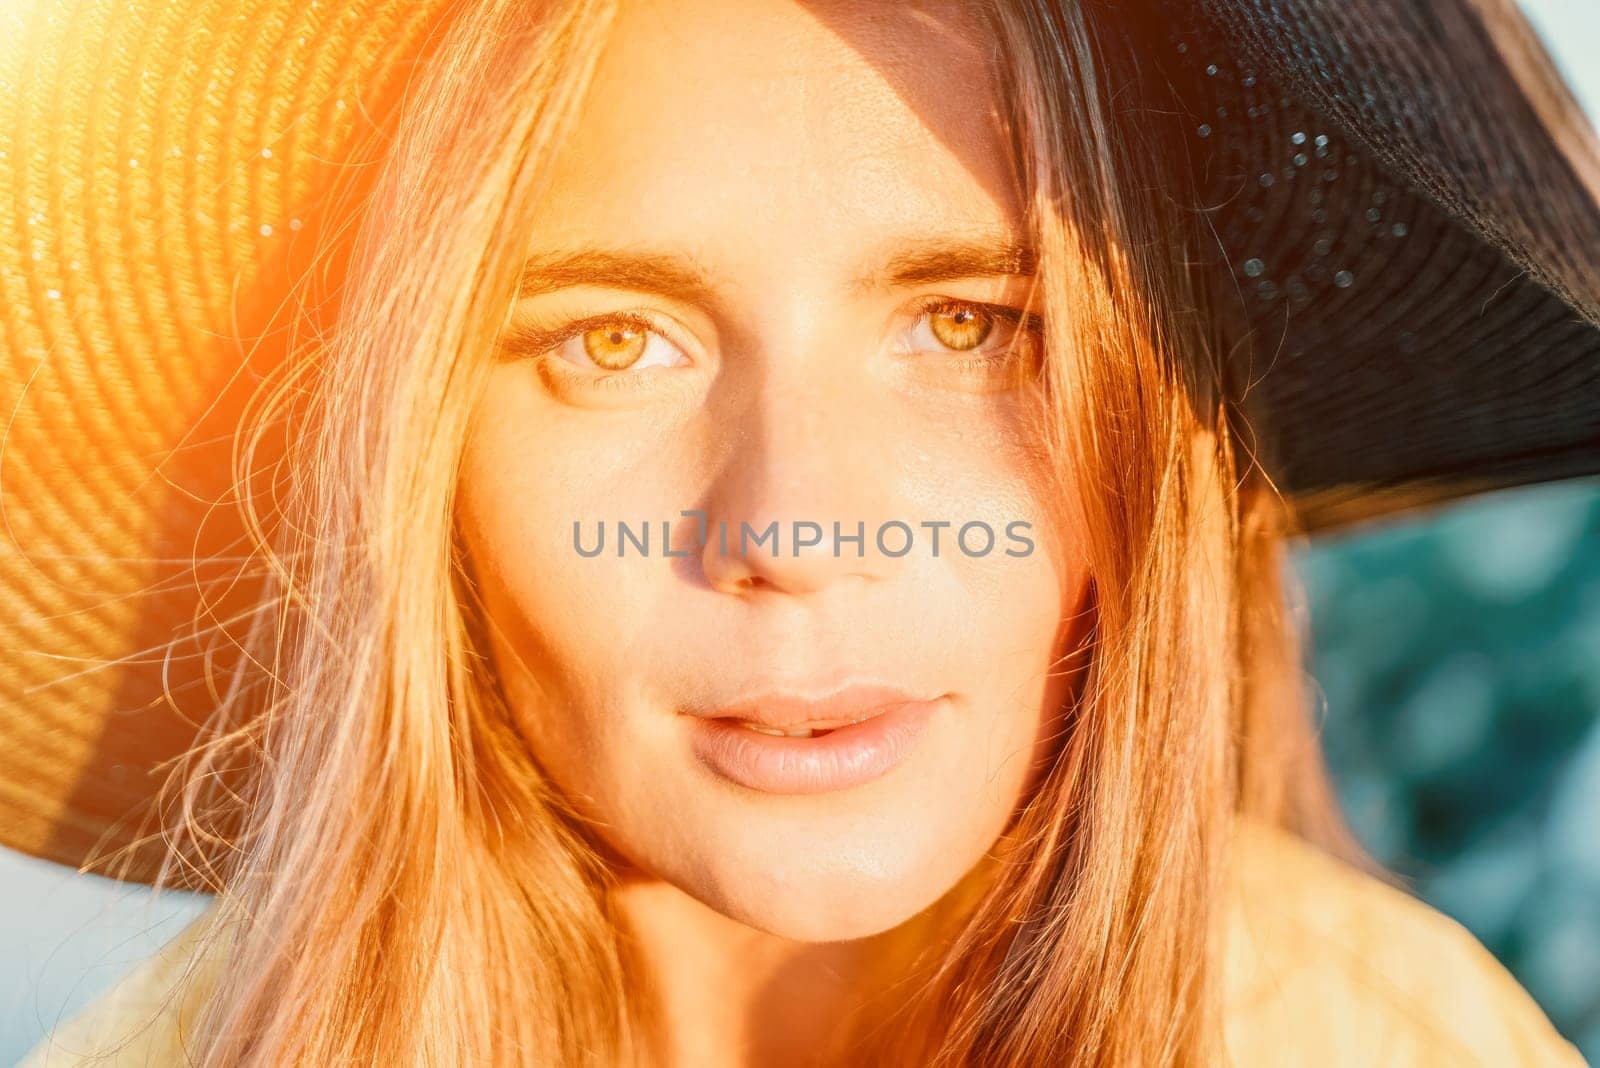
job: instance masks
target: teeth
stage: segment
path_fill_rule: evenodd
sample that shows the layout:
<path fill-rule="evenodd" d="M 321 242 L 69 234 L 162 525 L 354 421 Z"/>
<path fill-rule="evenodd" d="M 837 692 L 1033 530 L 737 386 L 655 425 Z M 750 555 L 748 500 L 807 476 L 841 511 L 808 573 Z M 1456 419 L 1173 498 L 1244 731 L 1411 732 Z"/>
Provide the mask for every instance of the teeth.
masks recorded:
<path fill-rule="evenodd" d="M 786 730 L 764 726 L 745 721 L 739 721 L 741 726 L 760 733 L 777 736 L 796 737 L 811 737 L 814 733 L 813 729 L 805 728 Z"/>

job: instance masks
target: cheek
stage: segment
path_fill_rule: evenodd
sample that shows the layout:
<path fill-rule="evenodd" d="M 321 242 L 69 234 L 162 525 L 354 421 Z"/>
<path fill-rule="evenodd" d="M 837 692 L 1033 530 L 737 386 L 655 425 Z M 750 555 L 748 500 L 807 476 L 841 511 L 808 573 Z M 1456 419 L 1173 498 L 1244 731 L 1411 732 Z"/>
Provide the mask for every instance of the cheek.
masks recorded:
<path fill-rule="evenodd" d="M 981 736 L 968 781 L 983 792 L 970 799 L 994 812 L 1010 811 L 1059 738 L 1060 714 L 1072 694 L 1074 664 L 1066 660 L 1093 621 L 1084 608 L 1090 584 L 1083 539 L 1070 511 L 1051 499 L 1044 458 L 1008 424 L 998 424 L 989 432 L 946 444 L 937 464 L 922 474 L 908 473 L 913 493 L 933 515 L 952 520 L 949 532 L 955 536 L 964 524 L 973 524 L 968 540 L 940 546 L 941 563 L 959 593 L 939 595 L 946 585 L 930 580 L 909 595 L 917 600 L 916 619 L 940 622 L 928 626 L 928 636 L 960 672 Z M 995 530 L 995 549 L 983 555 L 987 527 Z"/>
<path fill-rule="evenodd" d="M 652 601 L 650 587 L 659 563 L 661 521 L 675 518 L 686 497 L 672 477 L 671 437 L 628 412 L 574 412 L 539 400 L 526 366 L 499 367 L 476 411 L 463 459 L 457 512 L 462 531 L 484 584 L 496 586 L 541 643 L 560 650 L 557 662 L 582 667 L 588 660 L 614 662 L 626 648 L 626 622 Z M 651 554 L 616 557 L 615 523 L 625 520 L 638 535 L 648 520 Z M 607 526 L 606 553 L 586 558 L 577 547 L 591 548 L 598 525 Z"/>
<path fill-rule="evenodd" d="M 638 434 L 637 424 L 607 432 L 592 415 L 580 434 L 558 408 L 528 405 L 529 388 L 518 368 L 499 369 L 475 415 L 463 459 L 456 513 L 461 536 L 477 577 L 489 623 L 490 654 L 509 703 L 542 767 L 576 798 L 589 793 L 601 757 L 625 745 L 616 719 L 605 712 L 622 704 L 633 676 L 649 669 L 636 635 L 651 630 L 650 614 L 659 608 L 654 587 L 660 559 L 631 556 L 587 558 L 575 549 L 574 523 L 587 546 L 598 523 L 650 518 L 653 551 L 661 519 L 675 515 L 680 496 L 663 484 L 659 468 L 604 447 L 615 435 Z"/>

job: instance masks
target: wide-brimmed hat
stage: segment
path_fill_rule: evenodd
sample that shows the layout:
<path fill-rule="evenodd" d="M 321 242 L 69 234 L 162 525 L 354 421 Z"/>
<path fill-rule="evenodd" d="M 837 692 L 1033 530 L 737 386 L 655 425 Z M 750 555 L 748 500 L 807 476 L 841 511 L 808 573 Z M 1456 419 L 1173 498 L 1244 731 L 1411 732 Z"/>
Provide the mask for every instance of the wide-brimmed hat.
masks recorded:
<path fill-rule="evenodd" d="M 73 866 L 116 858 L 120 876 L 151 879 L 160 850 L 148 810 L 167 760 L 188 748 L 216 697 L 200 630 L 249 612 L 253 590 L 241 580 L 232 448 L 246 400 L 291 342 L 336 327 L 337 301 L 306 301 L 302 280 L 315 274 L 319 293 L 336 294 L 362 192 L 378 169 L 406 85 L 450 14 L 443 1 L 40 0 L 5 5 L 0 28 L 0 381 L 6 412 L 0 479 L 0 843 Z M 1511 0 L 1087 0 L 1098 19 L 1125 25 L 1147 61 L 1110 75 L 1131 85 L 1116 106 L 1148 108 L 1173 126 L 1211 242 L 1197 263 L 1230 339 L 1229 373 L 1268 431 L 1258 450 L 1309 535 L 1485 490 L 1600 472 L 1600 153 L 1592 130 Z"/>

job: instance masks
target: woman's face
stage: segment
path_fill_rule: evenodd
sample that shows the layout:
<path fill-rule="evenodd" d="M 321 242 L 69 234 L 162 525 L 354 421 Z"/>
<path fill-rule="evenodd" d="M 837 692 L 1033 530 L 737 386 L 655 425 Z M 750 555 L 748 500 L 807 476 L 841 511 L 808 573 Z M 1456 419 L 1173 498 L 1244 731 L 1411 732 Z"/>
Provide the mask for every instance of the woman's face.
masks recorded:
<path fill-rule="evenodd" d="M 1001 834 L 1049 746 L 1069 684 L 1057 657 L 1075 637 L 1086 580 L 1078 532 L 1046 505 L 1041 454 L 1027 430 L 1028 304 L 1026 235 L 1001 130 L 991 43 L 966 4 L 687 0 L 624 6 L 580 117 L 555 159 L 508 348 L 477 410 L 462 475 L 460 523 L 491 621 L 493 659 L 533 757 L 626 870 L 666 881 L 732 918 L 786 937 L 827 941 L 877 933 L 910 918 L 949 890 Z M 886 684 L 928 700 L 830 735 L 775 738 L 713 714 L 753 694 L 825 696 L 858 682 Z M 770 724 L 807 711 L 758 700 L 741 717 Z M 650 541 L 618 544 L 619 522 Z M 778 542 L 753 540 L 776 522 Z"/>

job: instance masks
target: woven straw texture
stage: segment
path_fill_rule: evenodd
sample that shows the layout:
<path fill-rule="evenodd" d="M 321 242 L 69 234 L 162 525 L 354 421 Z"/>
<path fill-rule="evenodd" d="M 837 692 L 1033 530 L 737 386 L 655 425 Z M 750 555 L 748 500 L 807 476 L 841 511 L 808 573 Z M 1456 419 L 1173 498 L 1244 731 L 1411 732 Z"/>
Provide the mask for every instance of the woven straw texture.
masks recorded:
<path fill-rule="evenodd" d="M 1600 155 L 1595 134 L 1512 0 L 1156 0 L 1160 30 L 1139 35 L 1126 77 L 1144 82 L 1137 107 L 1191 159 L 1199 185 L 1198 204 L 1217 237 L 1209 275 L 1216 307 L 1231 338 L 1236 391 L 1246 396 L 1268 471 L 1296 503 L 1303 530 L 1316 535 L 1485 490 L 1600 472 Z"/>
<path fill-rule="evenodd" d="M 5 5 L 0 18 L 0 389 L 8 418 L 0 467 L 4 529 L 0 544 L 0 753 L 0 842 L 75 865 L 92 853 L 108 859 L 140 829 L 156 763 L 185 748 L 207 706 L 196 627 L 245 610 L 249 588 L 227 586 L 242 530 L 231 519 L 229 434 L 250 389 L 283 352 L 289 281 L 306 271 L 313 232 L 326 225 L 333 189 L 357 184 L 380 146 L 381 125 L 426 34 L 428 7 L 394 0 L 355 4 L 258 0 L 135 4 L 61 1 Z M 140 859 L 132 874 L 149 876 L 150 859 Z"/>

